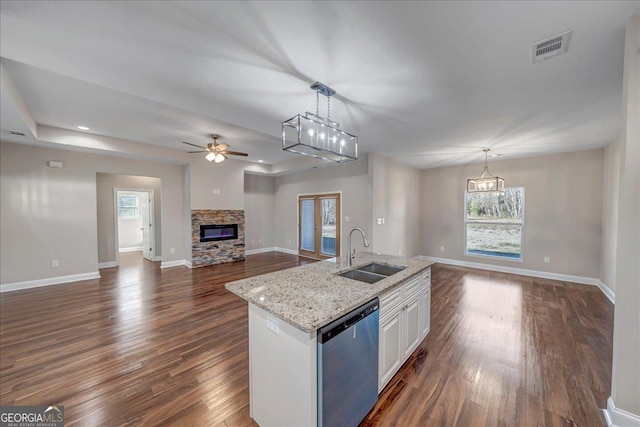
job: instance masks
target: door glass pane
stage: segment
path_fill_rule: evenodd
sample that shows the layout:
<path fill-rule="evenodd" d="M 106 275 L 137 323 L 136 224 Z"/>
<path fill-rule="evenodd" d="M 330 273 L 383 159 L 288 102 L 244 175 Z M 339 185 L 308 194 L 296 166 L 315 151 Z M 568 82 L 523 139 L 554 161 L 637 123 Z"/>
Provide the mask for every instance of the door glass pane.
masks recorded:
<path fill-rule="evenodd" d="M 301 239 L 300 248 L 303 250 L 315 252 L 314 212 L 314 199 L 306 199 L 300 201 L 300 215 L 301 226 L 300 228 L 301 232 L 300 241 Z"/>
<path fill-rule="evenodd" d="M 323 198 L 321 201 L 321 223 L 322 231 L 321 252 L 322 254 L 336 256 L 336 244 L 337 232 L 336 228 L 337 224 L 336 217 L 336 198 Z"/>

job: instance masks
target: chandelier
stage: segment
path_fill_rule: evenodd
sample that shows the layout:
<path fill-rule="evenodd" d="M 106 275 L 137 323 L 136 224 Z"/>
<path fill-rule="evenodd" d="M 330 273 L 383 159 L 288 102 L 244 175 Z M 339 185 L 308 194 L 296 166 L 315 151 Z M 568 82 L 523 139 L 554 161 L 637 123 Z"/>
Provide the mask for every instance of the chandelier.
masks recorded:
<path fill-rule="evenodd" d="M 504 191 L 504 179 L 498 176 L 494 176 L 489 172 L 488 165 L 488 157 L 489 147 L 482 150 L 485 154 L 485 165 L 481 176 L 476 178 L 471 178 L 467 180 L 467 192 L 471 193 L 474 192 L 494 192 L 498 191 L 500 192 Z"/>
<path fill-rule="evenodd" d="M 282 123 L 282 134 L 283 150 L 339 163 L 357 160 L 357 151 L 358 137 L 341 130 L 338 123 L 331 121 L 330 110 L 330 98 L 336 91 L 319 82 L 315 82 L 309 87 L 316 91 L 316 114 L 306 112 L 304 116 L 299 114 L 287 120 Z M 327 118 L 319 115 L 319 97 L 320 93 L 327 98 Z"/>

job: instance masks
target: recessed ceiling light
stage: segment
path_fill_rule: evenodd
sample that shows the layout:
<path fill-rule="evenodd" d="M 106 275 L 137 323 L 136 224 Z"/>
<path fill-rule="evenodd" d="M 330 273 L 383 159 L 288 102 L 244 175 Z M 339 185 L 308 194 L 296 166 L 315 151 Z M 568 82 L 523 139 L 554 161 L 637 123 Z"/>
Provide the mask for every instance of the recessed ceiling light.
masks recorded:
<path fill-rule="evenodd" d="M 265 161 L 263 160 L 258 160 L 258 163 L 262 163 Z"/>
<path fill-rule="evenodd" d="M 90 128 L 85 126 L 77 126 L 77 129 L 81 130 L 86 131 L 90 130 Z"/>

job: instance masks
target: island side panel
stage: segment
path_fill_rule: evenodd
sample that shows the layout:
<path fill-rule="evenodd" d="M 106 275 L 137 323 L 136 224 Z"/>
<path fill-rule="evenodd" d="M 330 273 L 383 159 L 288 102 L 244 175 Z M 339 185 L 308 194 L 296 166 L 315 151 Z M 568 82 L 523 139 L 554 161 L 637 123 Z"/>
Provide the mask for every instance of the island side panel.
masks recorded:
<path fill-rule="evenodd" d="M 264 310 L 249 302 L 250 403 L 250 415 L 261 427 L 274 426 L 317 426 L 317 339 L 316 332 L 305 332 L 269 314 Z M 277 333 L 272 330 L 277 328 Z"/>

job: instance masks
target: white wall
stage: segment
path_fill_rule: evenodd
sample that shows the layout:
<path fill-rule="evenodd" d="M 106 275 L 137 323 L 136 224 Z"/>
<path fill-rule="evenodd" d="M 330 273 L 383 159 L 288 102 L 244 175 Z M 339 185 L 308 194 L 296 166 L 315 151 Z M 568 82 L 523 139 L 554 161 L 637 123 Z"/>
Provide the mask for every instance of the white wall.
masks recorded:
<path fill-rule="evenodd" d="M 616 273 L 616 255 L 617 245 L 619 192 L 620 168 L 620 140 L 618 138 L 607 146 L 604 151 L 603 186 L 602 227 L 601 259 L 600 270 L 600 280 L 610 289 L 615 293 Z"/>
<path fill-rule="evenodd" d="M 234 210 L 244 210 L 244 168 L 248 163 L 231 159 L 226 160 L 220 163 L 209 162 L 202 156 L 193 154 L 190 160 L 190 197 L 191 209 Z M 213 194 L 213 190 L 220 190 L 220 194 Z"/>
<path fill-rule="evenodd" d="M 134 219 L 128 219 L 118 218 L 118 244 L 119 250 L 130 249 L 137 249 L 142 250 L 142 230 L 141 230 L 143 222 L 141 216 Z"/>
<path fill-rule="evenodd" d="M 428 256 L 532 270 L 594 278 L 600 277 L 600 262 L 602 211 L 603 149 L 510 160 L 490 161 L 489 166 L 491 172 L 505 179 L 507 187 L 525 186 L 525 200 L 523 254 L 523 262 L 468 256 L 464 254 L 464 203 L 467 178 L 479 175 L 483 169 L 481 164 L 422 170 L 422 253 Z M 550 256 L 551 264 L 543 263 L 544 256 Z M 445 246 L 445 252 L 440 251 L 441 246 Z"/>
<path fill-rule="evenodd" d="M 275 177 L 245 174 L 244 181 L 245 231 L 245 240 L 246 250 L 255 250 L 263 248 L 270 248 L 276 246 L 275 241 Z"/>
<path fill-rule="evenodd" d="M 636 13 L 629 21 L 626 28 L 623 85 L 622 123 L 620 139 L 620 164 L 615 276 L 615 301 L 612 376 L 612 397 L 615 407 L 635 415 L 635 424 L 617 412 L 612 413 L 618 420 L 617 425 L 636 425 L 640 420 L 640 247 L 640 13 Z"/>
<path fill-rule="evenodd" d="M 369 168 L 371 181 L 372 203 L 372 251 L 394 255 L 412 257 L 420 254 L 420 221 L 421 171 L 379 154 L 369 154 Z M 378 218 L 384 218 L 384 224 L 378 224 Z"/>
<path fill-rule="evenodd" d="M 358 226 L 364 229 L 367 234 L 371 236 L 371 211 L 372 207 L 370 181 L 368 173 L 368 160 L 366 155 L 361 155 L 358 161 L 321 168 L 306 172 L 278 177 L 275 182 L 275 229 L 277 230 L 275 238 L 275 246 L 297 251 L 298 216 L 297 211 L 297 195 L 302 194 L 312 194 L 342 191 L 341 205 L 342 231 L 341 254 L 345 256 L 347 249 L 347 233 L 354 227 Z M 356 239 L 353 246 L 359 251 L 363 250 L 361 239 Z M 350 222 L 344 222 L 345 215 L 350 217 Z"/>
<path fill-rule="evenodd" d="M 164 254 L 163 259 L 168 261 L 185 259 L 184 245 L 185 219 L 183 215 L 183 184 L 182 165 L 157 163 L 55 149 L 14 144 L 2 142 L 0 146 L 0 233 L 2 237 L 0 249 L 0 284 L 4 284 L 98 272 L 97 195 L 96 172 L 119 174 L 154 176 L 162 179 L 162 240 L 167 248 L 175 247 L 175 254 Z M 48 168 L 45 163 L 49 160 L 64 160 L 64 169 Z M 60 268 L 52 268 L 50 262 L 55 259 L 60 260 Z"/>

